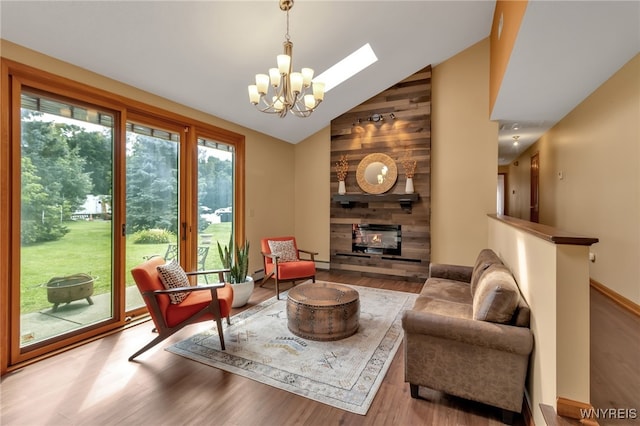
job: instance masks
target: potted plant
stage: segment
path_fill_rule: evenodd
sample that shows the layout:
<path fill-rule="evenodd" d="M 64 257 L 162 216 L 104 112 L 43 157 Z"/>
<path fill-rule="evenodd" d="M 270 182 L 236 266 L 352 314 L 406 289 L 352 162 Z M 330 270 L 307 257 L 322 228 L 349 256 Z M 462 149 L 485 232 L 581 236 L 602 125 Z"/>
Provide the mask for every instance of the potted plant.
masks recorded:
<path fill-rule="evenodd" d="M 234 294 L 232 306 L 234 308 L 240 307 L 245 305 L 250 297 L 254 288 L 254 282 L 252 277 L 248 275 L 249 261 L 249 243 L 246 239 L 242 246 L 234 245 L 232 235 L 228 246 L 223 247 L 217 241 L 218 250 L 222 263 L 223 268 L 231 270 L 225 274 L 225 280 L 233 286 Z"/>

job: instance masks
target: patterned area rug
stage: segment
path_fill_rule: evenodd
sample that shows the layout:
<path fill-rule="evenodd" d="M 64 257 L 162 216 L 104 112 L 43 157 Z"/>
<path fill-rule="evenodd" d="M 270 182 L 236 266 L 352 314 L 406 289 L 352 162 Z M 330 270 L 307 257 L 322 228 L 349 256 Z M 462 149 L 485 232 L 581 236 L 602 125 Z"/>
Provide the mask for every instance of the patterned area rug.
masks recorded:
<path fill-rule="evenodd" d="M 404 336 L 401 324 L 402 311 L 412 307 L 417 295 L 409 293 L 355 286 L 350 286 L 358 291 L 360 296 L 360 327 L 355 335 L 335 342 L 319 342 L 300 338 L 288 331 L 286 313 L 286 292 L 282 292 L 280 301 L 273 297 L 233 317 L 229 327 L 223 321 L 226 351 L 221 351 L 216 328 L 197 334 L 166 349 L 171 352 L 325 404 L 365 416 Z"/>

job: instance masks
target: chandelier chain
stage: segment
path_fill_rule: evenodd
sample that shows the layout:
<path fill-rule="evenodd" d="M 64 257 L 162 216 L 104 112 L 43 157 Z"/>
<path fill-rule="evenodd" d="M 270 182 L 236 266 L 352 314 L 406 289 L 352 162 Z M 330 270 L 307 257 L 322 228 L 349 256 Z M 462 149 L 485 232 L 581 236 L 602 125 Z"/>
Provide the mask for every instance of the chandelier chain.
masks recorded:
<path fill-rule="evenodd" d="M 286 12 L 286 32 L 285 37 L 286 41 L 290 41 L 289 26 L 289 9 L 287 9 Z"/>

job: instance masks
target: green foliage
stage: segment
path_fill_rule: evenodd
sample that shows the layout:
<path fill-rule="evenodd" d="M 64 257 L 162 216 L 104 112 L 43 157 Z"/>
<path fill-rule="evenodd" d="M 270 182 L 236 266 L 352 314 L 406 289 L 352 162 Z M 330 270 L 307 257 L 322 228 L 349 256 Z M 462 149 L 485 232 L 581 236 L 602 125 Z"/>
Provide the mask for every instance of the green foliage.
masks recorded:
<path fill-rule="evenodd" d="M 151 244 L 170 243 L 174 242 L 178 239 L 175 234 L 167 230 L 163 229 L 148 229 L 135 232 L 131 237 L 132 244 Z"/>
<path fill-rule="evenodd" d="M 69 141 L 68 130 L 71 126 L 64 124 L 34 120 L 22 120 L 22 132 L 21 145 L 23 158 L 29 158 L 34 168 L 34 174 L 41 178 L 41 183 L 48 196 L 48 205 L 60 205 L 64 202 L 69 203 L 73 211 L 85 201 L 86 195 L 90 193 L 92 185 L 90 176 L 83 171 L 84 160 L 79 154 L 77 148 L 72 148 Z"/>
<path fill-rule="evenodd" d="M 84 160 L 83 165 L 83 171 L 91 177 L 93 189 L 92 190 L 93 194 L 107 195 L 112 193 L 112 138 L 110 130 L 105 134 L 93 131 L 89 132 L 78 126 L 73 125 L 67 127 L 66 131 L 69 139 L 69 145 L 72 149 L 77 150 L 79 156 Z"/>
<path fill-rule="evenodd" d="M 127 232 L 131 233 L 153 228 L 166 229 L 176 234 L 178 233 L 178 144 L 171 141 L 134 134 L 128 135 L 127 150 L 130 154 L 127 159 Z"/>
<path fill-rule="evenodd" d="M 21 244 L 33 244 L 38 242 L 51 241 L 57 240 L 66 234 L 68 230 L 63 224 L 60 216 L 63 208 L 51 204 L 49 196 L 41 183 L 42 178 L 36 174 L 36 169 L 29 158 L 22 157 L 21 161 L 22 165 L 22 172 L 21 235 Z"/>
<path fill-rule="evenodd" d="M 231 237 L 228 246 L 222 247 L 219 242 L 217 242 L 218 250 L 220 258 L 225 269 L 230 269 L 230 273 L 226 273 L 225 279 L 232 284 L 245 282 L 248 275 L 249 259 L 249 243 L 246 239 L 244 245 L 238 246 L 233 244 L 233 237 Z"/>
<path fill-rule="evenodd" d="M 43 115 L 32 111 L 23 110 L 21 125 L 22 129 L 21 144 L 21 241 L 23 245 L 60 239 L 69 231 L 62 223 L 83 203 L 93 186 L 90 175 L 84 168 L 86 161 L 79 152 L 79 146 L 82 138 L 89 134 L 76 126 L 33 119 Z M 111 168 L 111 155 L 102 156 L 101 160 L 105 166 Z M 105 144 L 105 137 L 97 132 L 92 138 Z M 74 140 L 75 136 L 81 139 Z"/>
<path fill-rule="evenodd" d="M 82 205 L 89 194 L 100 195 L 103 205 L 112 205 L 113 135 L 112 130 L 105 126 L 102 131 L 91 131 L 74 124 L 67 124 L 35 111 L 23 109 L 22 114 L 22 217 L 25 233 L 21 242 L 27 244 L 54 240 L 66 234 L 63 224 Z M 178 235 L 178 185 L 178 142 L 128 131 L 126 153 L 127 234 L 131 234 L 142 230 L 155 228 L 166 229 Z M 233 205 L 233 169 L 232 154 L 227 152 L 229 159 L 218 158 L 217 149 L 200 147 L 198 158 L 198 204 L 203 213 Z M 198 230 L 203 231 L 210 224 L 199 215 Z M 41 117 L 47 117 L 45 122 Z"/>
<path fill-rule="evenodd" d="M 233 205 L 233 169 L 231 161 L 218 159 L 214 156 L 198 159 L 198 197 L 200 205 L 208 207 L 212 211 Z"/>

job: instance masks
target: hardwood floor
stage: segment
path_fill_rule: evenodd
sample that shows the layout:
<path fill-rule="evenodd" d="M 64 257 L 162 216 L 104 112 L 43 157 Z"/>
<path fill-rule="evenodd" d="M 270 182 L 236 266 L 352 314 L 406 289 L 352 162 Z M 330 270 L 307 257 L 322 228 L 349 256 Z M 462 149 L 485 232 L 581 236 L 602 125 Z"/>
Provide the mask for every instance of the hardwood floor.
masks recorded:
<path fill-rule="evenodd" d="M 501 425 L 501 412 L 497 409 L 420 387 L 420 400 L 410 398 L 409 385 L 404 382 L 403 347 L 399 349 L 367 415 L 361 416 L 306 399 L 166 352 L 165 347 L 210 326 L 205 324 L 191 326 L 140 356 L 136 362 L 128 362 L 127 357 L 152 338 L 152 324 L 147 322 L 34 364 L 4 376 L 0 388 L 0 425 L 184 425 L 209 424 L 232 425 L 469 425 L 488 426 Z M 401 291 L 418 292 L 422 286 L 418 283 L 351 276 L 320 271 L 318 279 Z M 614 379 L 620 391 L 611 391 L 607 383 L 614 373 L 598 369 L 602 373 L 602 383 L 597 379 L 598 386 L 591 385 L 594 401 L 602 395 L 610 395 L 616 407 L 638 403 L 632 400 L 618 399 L 630 394 L 624 377 Z M 269 282 L 264 288 L 256 287 L 250 305 L 274 296 L 273 283 Z M 521 417 L 516 420 L 517 425 L 524 424 Z M 620 375 L 628 376 L 626 366 Z M 593 362 L 603 362 L 594 355 Z M 604 330 L 608 338 L 613 333 Z"/>
<path fill-rule="evenodd" d="M 640 318 L 628 311 L 623 309 L 600 292 L 592 288 L 590 295 L 591 300 L 590 353 L 591 357 L 590 380 L 591 402 L 595 409 L 635 409 L 637 419 L 599 419 L 599 425 L 624 425 L 631 424 L 640 425 Z"/>

